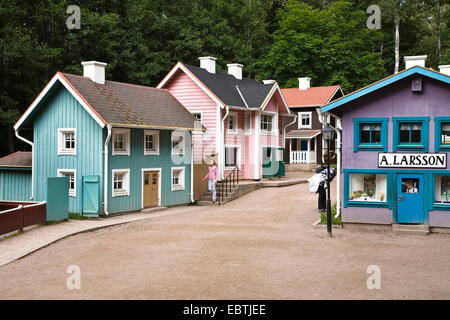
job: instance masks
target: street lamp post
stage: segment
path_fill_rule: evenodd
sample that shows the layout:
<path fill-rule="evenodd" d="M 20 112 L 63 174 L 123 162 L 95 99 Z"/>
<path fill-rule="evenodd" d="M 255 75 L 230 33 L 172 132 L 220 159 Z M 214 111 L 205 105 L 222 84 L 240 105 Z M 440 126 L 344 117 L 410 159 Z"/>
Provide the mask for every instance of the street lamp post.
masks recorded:
<path fill-rule="evenodd" d="M 327 141 L 327 231 L 329 236 L 331 237 L 332 235 L 332 225 L 331 210 L 330 187 L 330 144 L 333 139 L 334 141 L 335 135 L 335 130 L 333 129 L 328 125 L 321 130 L 323 138 Z"/>

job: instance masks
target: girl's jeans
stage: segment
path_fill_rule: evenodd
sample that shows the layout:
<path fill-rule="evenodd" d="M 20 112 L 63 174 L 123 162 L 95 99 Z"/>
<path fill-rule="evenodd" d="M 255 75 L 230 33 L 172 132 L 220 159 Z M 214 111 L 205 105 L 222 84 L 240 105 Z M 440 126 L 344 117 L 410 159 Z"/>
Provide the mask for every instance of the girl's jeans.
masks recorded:
<path fill-rule="evenodd" d="M 215 201 L 216 201 L 216 190 L 215 179 L 209 179 L 208 182 L 208 189 L 211 193 L 212 191 L 212 200 Z"/>

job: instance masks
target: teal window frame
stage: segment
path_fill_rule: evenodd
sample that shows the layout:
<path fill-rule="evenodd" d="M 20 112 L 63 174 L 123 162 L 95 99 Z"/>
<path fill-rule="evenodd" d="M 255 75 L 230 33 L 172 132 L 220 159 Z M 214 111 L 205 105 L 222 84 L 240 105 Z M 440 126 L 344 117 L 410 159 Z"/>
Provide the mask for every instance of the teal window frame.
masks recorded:
<path fill-rule="evenodd" d="M 442 172 L 433 173 L 432 176 L 432 184 L 431 182 L 432 187 L 430 191 L 431 191 L 432 195 L 431 199 L 432 201 L 431 206 L 431 210 L 443 210 L 450 211 L 450 203 L 448 204 L 440 204 L 436 203 L 436 196 L 435 192 L 436 186 L 436 176 L 450 176 L 450 172 L 446 171 L 440 171 Z"/>
<path fill-rule="evenodd" d="M 393 172 L 389 170 L 365 169 L 343 169 L 344 177 L 344 200 L 343 198 L 344 207 L 376 207 L 387 208 L 392 209 L 392 204 L 393 184 Z M 350 191 L 349 188 L 350 183 L 349 182 L 350 174 L 382 174 L 387 176 L 386 195 L 386 202 L 380 202 L 358 201 L 350 201 L 349 198 Z"/>
<path fill-rule="evenodd" d="M 388 152 L 388 124 L 389 118 L 353 118 L 354 126 L 354 152 L 361 151 L 381 151 Z M 360 126 L 362 124 L 381 124 L 380 143 L 361 143 Z"/>
<path fill-rule="evenodd" d="M 429 117 L 393 117 L 393 153 L 399 150 L 406 151 L 421 151 L 428 152 L 429 148 Z M 406 144 L 404 143 L 400 144 L 400 133 L 399 131 L 401 123 L 421 123 L 421 144 Z"/>
<path fill-rule="evenodd" d="M 450 151 L 450 144 L 446 145 L 442 145 L 441 142 L 441 127 L 443 122 L 450 122 L 450 117 L 436 117 L 434 118 L 435 132 L 435 152 L 444 151 Z"/>

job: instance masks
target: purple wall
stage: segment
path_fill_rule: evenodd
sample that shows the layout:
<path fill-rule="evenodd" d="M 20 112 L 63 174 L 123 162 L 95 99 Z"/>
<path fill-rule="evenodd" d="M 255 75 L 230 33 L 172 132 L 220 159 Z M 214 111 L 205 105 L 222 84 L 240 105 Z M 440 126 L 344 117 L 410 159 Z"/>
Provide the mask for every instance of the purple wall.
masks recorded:
<path fill-rule="evenodd" d="M 448 84 L 426 77 L 422 76 L 423 91 L 419 93 L 411 92 L 411 77 L 406 78 L 379 90 L 347 104 L 341 108 L 343 129 L 342 142 L 342 169 L 378 169 L 378 151 L 353 151 L 354 145 L 353 137 L 354 131 L 353 118 L 389 118 L 388 127 L 388 152 L 393 152 L 393 126 L 392 117 L 430 117 L 429 126 L 429 147 L 428 152 L 435 152 L 434 141 L 435 132 L 434 117 L 443 116 L 450 116 L 450 92 Z M 347 207 L 342 210 L 344 222 L 359 222 L 392 224 L 392 211 L 387 209 L 360 207 Z M 432 211 L 429 215 L 430 226 L 445 226 L 450 227 L 450 211 Z M 447 152 L 447 168 L 450 169 L 450 152 Z M 403 169 L 395 169 L 396 172 Z"/>

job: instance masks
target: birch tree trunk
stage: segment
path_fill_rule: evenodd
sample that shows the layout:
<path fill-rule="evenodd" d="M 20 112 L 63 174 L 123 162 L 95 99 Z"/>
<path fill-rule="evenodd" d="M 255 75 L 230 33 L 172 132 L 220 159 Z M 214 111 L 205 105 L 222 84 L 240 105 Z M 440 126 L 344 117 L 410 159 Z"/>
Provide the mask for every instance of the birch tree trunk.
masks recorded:
<path fill-rule="evenodd" d="M 399 59 L 400 61 L 399 52 L 399 46 L 400 42 L 399 29 L 399 19 L 396 19 L 395 22 L 395 50 L 395 68 L 394 73 L 398 73 L 399 71 Z"/>

